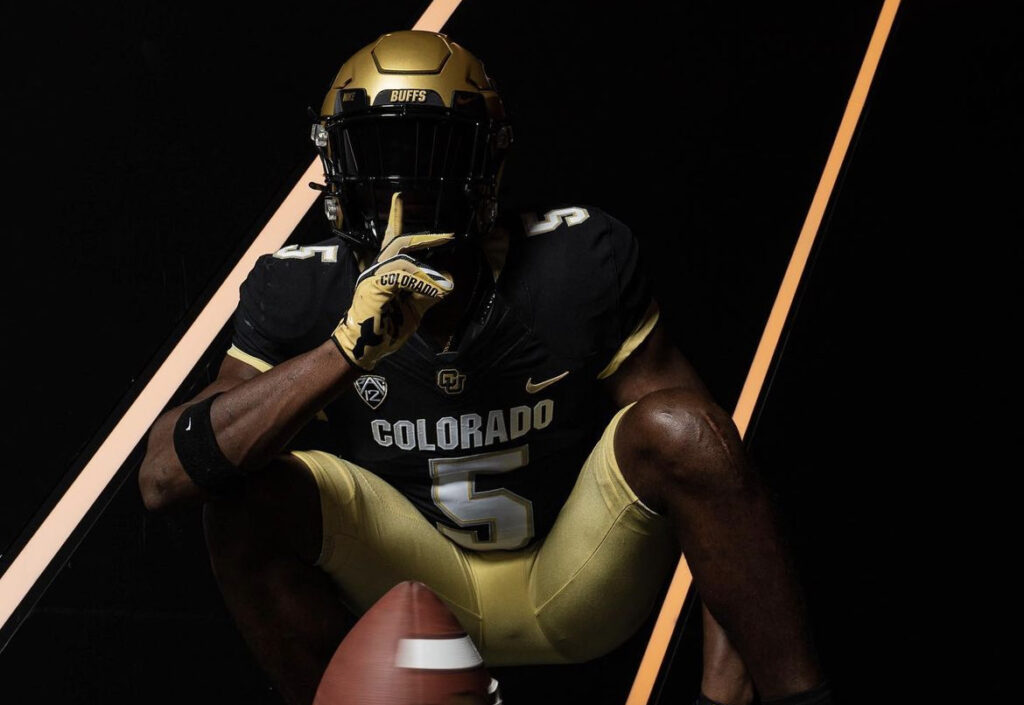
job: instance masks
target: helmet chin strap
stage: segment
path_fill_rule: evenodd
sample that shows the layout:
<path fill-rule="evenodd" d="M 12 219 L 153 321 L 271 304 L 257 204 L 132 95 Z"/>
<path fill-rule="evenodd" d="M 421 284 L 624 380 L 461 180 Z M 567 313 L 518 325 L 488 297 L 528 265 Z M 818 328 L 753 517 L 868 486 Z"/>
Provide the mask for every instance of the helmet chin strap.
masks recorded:
<path fill-rule="evenodd" d="M 443 346 L 442 353 L 450 351 L 453 347 L 457 347 L 470 322 L 479 308 L 483 297 L 487 290 L 485 284 L 490 278 L 490 267 L 482 250 L 478 247 L 471 246 L 467 251 L 465 243 L 457 246 L 459 252 L 471 253 L 475 264 L 472 287 L 468 296 L 462 303 L 456 320 Z M 424 315 L 424 332 L 430 334 L 431 322 L 436 316 L 431 316 L 435 309 L 431 309 Z M 439 307 L 449 302 L 445 300 Z M 453 315 L 447 312 L 446 316 Z M 457 284 L 456 290 L 460 289 Z"/>
<path fill-rule="evenodd" d="M 483 267 L 478 265 L 472 290 L 461 314 L 442 352 L 448 352 L 453 344 L 457 345 L 471 316 L 477 305 L 481 287 Z"/>
<path fill-rule="evenodd" d="M 477 234 L 483 236 L 487 235 L 493 227 L 497 217 L 498 203 L 495 197 L 487 198 L 476 211 L 476 226 Z"/>

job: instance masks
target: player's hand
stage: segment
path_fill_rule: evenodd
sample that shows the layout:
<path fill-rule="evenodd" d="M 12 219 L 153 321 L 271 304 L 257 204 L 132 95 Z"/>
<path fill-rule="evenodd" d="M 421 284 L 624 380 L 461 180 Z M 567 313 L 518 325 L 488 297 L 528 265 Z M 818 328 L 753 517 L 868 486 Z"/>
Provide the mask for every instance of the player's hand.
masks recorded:
<path fill-rule="evenodd" d="M 450 276 L 425 265 L 407 253 L 448 243 L 454 239 L 454 233 L 402 235 L 402 201 L 398 192 L 392 198 L 388 224 L 380 253 L 357 279 L 351 306 L 333 333 L 332 338 L 349 362 L 364 370 L 372 370 L 380 359 L 398 350 L 416 330 L 424 313 L 453 290 L 454 284 Z"/>

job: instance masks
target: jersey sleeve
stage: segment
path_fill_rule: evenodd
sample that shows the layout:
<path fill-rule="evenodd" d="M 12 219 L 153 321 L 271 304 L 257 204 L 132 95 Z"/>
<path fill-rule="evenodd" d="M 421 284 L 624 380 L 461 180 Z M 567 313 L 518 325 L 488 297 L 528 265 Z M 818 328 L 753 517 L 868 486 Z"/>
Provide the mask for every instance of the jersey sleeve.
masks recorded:
<path fill-rule="evenodd" d="M 276 255 L 262 255 L 240 288 L 240 299 L 233 318 L 234 330 L 229 355 L 263 371 L 306 351 L 325 341 L 350 303 L 351 293 L 351 262 L 332 260 L 326 263 L 317 258 L 280 257 L 281 253 L 292 254 L 283 249 Z"/>
<path fill-rule="evenodd" d="M 644 340 L 657 322 L 659 313 L 657 303 L 653 297 L 651 281 L 641 251 L 640 244 L 626 225 L 607 213 L 598 212 L 605 221 L 602 239 L 608 263 L 606 267 L 607 286 L 614 294 L 614 303 L 606 314 L 606 325 L 596 354 L 603 365 L 597 376 L 603 378 L 613 375 L 622 363 Z"/>
<path fill-rule="evenodd" d="M 231 347 L 228 354 L 263 371 L 287 359 L 287 351 L 280 330 L 276 330 L 275 317 L 270 309 L 278 307 L 272 296 L 273 286 L 271 282 L 273 263 L 268 254 L 259 258 L 240 288 L 240 299 L 233 318 L 234 330 Z"/>
<path fill-rule="evenodd" d="M 658 315 L 640 245 L 627 225 L 596 207 L 575 205 L 523 214 L 523 236 L 509 252 L 509 261 L 499 279 L 499 288 L 512 307 L 559 361 L 597 378 L 611 376 L 653 328 Z"/>

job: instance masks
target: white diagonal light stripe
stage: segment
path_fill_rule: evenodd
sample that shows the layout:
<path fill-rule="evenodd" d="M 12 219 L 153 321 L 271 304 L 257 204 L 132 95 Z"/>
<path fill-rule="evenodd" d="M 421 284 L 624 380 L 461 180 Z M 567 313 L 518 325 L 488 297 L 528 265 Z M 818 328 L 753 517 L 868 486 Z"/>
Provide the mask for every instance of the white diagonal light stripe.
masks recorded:
<path fill-rule="evenodd" d="M 310 181 L 324 182 L 320 160 L 315 158 L 280 206 L 137 398 L 122 417 L 0 578 L 0 628 L 6 625 L 11 616 L 91 508 L 199 360 L 210 346 L 237 306 L 239 288 L 260 255 L 276 251 L 281 247 L 317 198 L 318 192 L 308 187 Z M 434 0 L 413 28 L 438 32 L 459 4 L 460 0 Z"/>

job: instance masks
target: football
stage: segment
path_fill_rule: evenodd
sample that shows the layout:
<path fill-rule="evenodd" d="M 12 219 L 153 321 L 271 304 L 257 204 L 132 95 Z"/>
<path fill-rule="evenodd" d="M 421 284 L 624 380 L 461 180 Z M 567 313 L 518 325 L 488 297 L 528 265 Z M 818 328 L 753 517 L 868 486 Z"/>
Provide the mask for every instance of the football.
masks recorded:
<path fill-rule="evenodd" d="M 339 645 L 323 675 L 313 705 L 498 705 L 502 702 L 497 691 L 497 682 L 492 680 L 475 645 L 443 602 L 426 585 L 413 581 L 405 581 L 395 586 L 367 611 Z"/>

